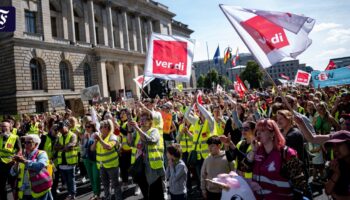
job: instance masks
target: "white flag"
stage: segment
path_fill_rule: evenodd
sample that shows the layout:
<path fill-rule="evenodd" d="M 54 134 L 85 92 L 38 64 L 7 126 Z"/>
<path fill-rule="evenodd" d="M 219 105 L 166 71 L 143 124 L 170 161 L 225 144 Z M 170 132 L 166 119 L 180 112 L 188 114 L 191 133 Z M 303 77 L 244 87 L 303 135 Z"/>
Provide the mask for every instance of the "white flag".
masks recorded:
<path fill-rule="evenodd" d="M 194 40 L 178 36 L 168 35 L 163 35 L 155 33 L 152 33 L 150 40 L 149 45 L 145 67 L 145 75 L 149 77 L 155 77 L 167 80 L 173 80 L 181 82 L 190 82 L 192 64 L 194 48 Z"/>
<path fill-rule="evenodd" d="M 148 85 L 148 84 L 156 78 L 152 77 L 149 77 L 141 75 L 133 79 L 139 88 L 141 89 Z"/>
<path fill-rule="evenodd" d="M 217 84 L 216 92 L 219 93 L 223 92 L 223 89 L 221 85 Z"/>
<path fill-rule="evenodd" d="M 269 67 L 287 57 L 295 58 L 304 51 L 311 45 L 312 40 L 308 38 L 308 34 L 312 29 L 315 23 L 314 19 L 307 17 L 288 13 L 248 9 L 234 6 L 222 5 L 221 3 L 220 7 L 226 16 L 248 48 L 254 55 L 260 64 L 265 68 Z"/>

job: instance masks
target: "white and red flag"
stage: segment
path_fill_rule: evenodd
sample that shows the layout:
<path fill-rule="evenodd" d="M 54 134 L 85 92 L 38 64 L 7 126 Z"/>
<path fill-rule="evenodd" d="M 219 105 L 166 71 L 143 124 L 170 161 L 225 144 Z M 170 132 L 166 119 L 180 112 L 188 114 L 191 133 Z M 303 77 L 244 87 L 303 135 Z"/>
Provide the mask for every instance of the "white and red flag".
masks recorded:
<path fill-rule="evenodd" d="M 294 83 L 303 85 L 308 86 L 311 78 L 311 74 L 307 72 L 300 70 L 298 70 L 295 78 Z"/>
<path fill-rule="evenodd" d="M 156 78 L 152 77 L 149 77 L 141 75 L 133 79 L 139 88 L 142 89 L 146 86 L 152 81 Z"/>
<path fill-rule="evenodd" d="M 238 46 L 236 52 L 234 59 L 233 57 L 232 62 L 232 66 L 235 67 L 237 66 L 237 63 L 239 59 L 239 51 Z"/>
<path fill-rule="evenodd" d="M 325 71 L 330 70 L 336 69 L 336 65 L 333 60 L 330 60 L 330 61 L 326 68 L 325 67 Z"/>
<path fill-rule="evenodd" d="M 194 51 L 194 40 L 178 36 L 170 35 L 164 35 L 156 33 L 152 33 L 150 39 L 146 62 L 145 67 L 145 76 L 151 77 L 155 77 L 167 80 L 173 80 L 181 82 L 190 82 L 192 63 Z"/>
<path fill-rule="evenodd" d="M 280 77 L 286 80 L 290 80 L 290 77 L 286 75 L 283 73 L 282 74 L 281 72 Z"/>
<path fill-rule="evenodd" d="M 236 75 L 236 81 L 234 83 L 234 87 L 235 91 L 239 94 L 241 98 L 245 95 L 244 94 L 247 90 L 247 89 L 242 81 L 238 75 Z"/>
<path fill-rule="evenodd" d="M 312 29 L 315 23 L 315 20 L 311 18 L 299 15 L 289 13 L 270 11 L 258 10 L 220 4 L 220 7 L 228 19 L 248 48 L 254 55 L 262 67 L 267 68 L 287 57 L 295 58 L 304 51 L 311 45 L 312 41 L 308 36 L 309 33 Z"/>

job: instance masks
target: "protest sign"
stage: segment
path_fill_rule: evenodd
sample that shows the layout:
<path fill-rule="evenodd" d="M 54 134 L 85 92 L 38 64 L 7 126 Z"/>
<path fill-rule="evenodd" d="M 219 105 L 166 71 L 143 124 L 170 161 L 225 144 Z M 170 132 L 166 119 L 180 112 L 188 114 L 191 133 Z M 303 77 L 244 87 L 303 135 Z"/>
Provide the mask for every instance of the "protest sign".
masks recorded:
<path fill-rule="evenodd" d="M 58 96 L 53 96 L 50 98 L 51 106 L 54 108 L 61 107 L 65 107 L 66 105 L 65 106 L 65 101 L 63 95 L 56 95 Z"/>
<path fill-rule="evenodd" d="M 319 85 L 321 89 L 322 87 L 333 86 L 341 85 L 350 84 L 350 66 L 346 67 L 344 67 L 332 70 L 322 71 L 314 71 L 311 73 L 314 86 L 316 89 Z"/>
<path fill-rule="evenodd" d="M 99 85 L 96 85 L 89 87 L 81 90 L 81 99 L 84 100 L 91 100 L 95 98 L 100 96 L 100 92 Z"/>
<path fill-rule="evenodd" d="M 311 78 L 311 74 L 307 72 L 300 70 L 298 70 L 296 75 L 295 78 L 294 83 L 296 84 L 305 85 L 303 86 L 308 86 Z"/>

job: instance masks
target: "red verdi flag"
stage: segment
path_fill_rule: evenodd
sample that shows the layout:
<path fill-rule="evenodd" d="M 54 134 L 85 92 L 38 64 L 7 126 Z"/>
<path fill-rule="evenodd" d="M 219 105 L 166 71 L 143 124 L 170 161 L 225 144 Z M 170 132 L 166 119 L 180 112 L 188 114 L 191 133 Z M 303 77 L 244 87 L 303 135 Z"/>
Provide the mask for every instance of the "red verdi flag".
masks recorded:
<path fill-rule="evenodd" d="M 325 70 L 325 71 L 330 70 L 336 69 L 336 65 L 333 60 L 330 60 L 330 61 Z"/>
<path fill-rule="evenodd" d="M 308 34 L 312 29 L 315 23 L 314 19 L 304 16 L 287 13 L 243 8 L 234 6 L 220 5 L 220 7 L 228 19 L 248 48 L 254 55 L 263 68 L 267 68 L 287 57 L 295 58 L 304 51 L 311 45 L 312 41 L 308 38 Z"/>
<path fill-rule="evenodd" d="M 311 74 L 307 72 L 300 70 L 298 70 L 295 78 L 294 83 L 303 85 L 308 86 L 311 78 Z"/>
<path fill-rule="evenodd" d="M 168 80 L 174 80 L 182 82 L 189 82 L 190 80 L 194 48 L 194 40 L 187 38 L 176 36 L 167 35 L 163 35 L 155 33 L 152 33 L 145 66 L 145 76 L 151 77 L 155 77 Z"/>

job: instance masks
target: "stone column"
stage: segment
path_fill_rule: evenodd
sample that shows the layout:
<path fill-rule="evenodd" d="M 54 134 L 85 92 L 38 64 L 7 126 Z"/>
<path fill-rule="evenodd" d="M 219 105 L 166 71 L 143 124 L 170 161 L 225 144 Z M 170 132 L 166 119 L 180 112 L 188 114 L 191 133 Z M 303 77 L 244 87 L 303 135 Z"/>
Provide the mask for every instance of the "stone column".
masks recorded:
<path fill-rule="evenodd" d="M 119 89 L 123 89 L 125 90 L 124 76 L 123 63 L 119 62 L 120 63 L 116 62 L 114 63 L 114 67 L 116 78 L 116 91 L 118 92 Z"/>
<path fill-rule="evenodd" d="M 48 42 L 52 41 L 52 34 L 51 25 L 50 10 L 49 1 L 41 1 L 41 5 L 42 11 L 41 9 L 42 15 L 43 29 L 43 33 L 44 41 L 48 41 Z M 15 10 L 18 11 L 18 9 Z M 16 23 L 18 23 L 17 21 Z"/>
<path fill-rule="evenodd" d="M 123 40 L 124 45 L 124 49 L 128 51 L 130 51 L 129 37 L 128 28 L 127 17 L 127 13 L 124 9 L 122 12 L 122 22 L 123 20 L 122 26 L 123 34 L 124 38 L 123 36 L 124 42 Z"/>
<path fill-rule="evenodd" d="M 68 37 L 71 42 L 75 43 L 76 41 L 75 34 L 74 17 L 73 4 L 73 0 L 67 0 L 67 10 L 68 26 Z"/>
<path fill-rule="evenodd" d="M 94 5 L 93 0 L 88 0 L 87 5 L 88 3 L 88 11 L 89 23 L 89 27 L 90 43 L 95 46 L 96 46 L 97 42 L 96 41 L 95 24 L 94 9 Z"/>
<path fill-rule="evenodd" d="M 136 30 L 137 38 L 136 36 L 137 43 L 137 47 L 138 51 L 142 53 L 144 52 L 143 47 L 143 41 L 141 29 L 141 20 L 140 16 L 137 15 L 136 18 Z"/>
<path fill-rule="evenodd" d="M 89 3 L 83 3 L 83 8 L 85 12 L 86 13 L 88 13 L 88 14 L 84 14 L 84 20 L 85 40 L 86 43 L 90 43 L 90 36 L 89 21 L 89 12 L 88 6 L 87 4 Z"/>
<path fill-rule="evenodd" d="M 125 45 L 124 44 L 124 36 L 123 32 L 124 28 L 123 21 L 123 17 L 122 13 L 117 13 L 118 25 L 118 30 L 119 38 L 120 48 L 123 49 L 124 49 Z"/>
<path fill-rule="evenodd" d="M 22 1 L 18 0 L 12 0 L 12 6 L 16 8 L 16 25 L 14 35 L 14 37 L 23 37 L 23 32 L 25 32 L 25 16 L 24 9 L 22 7 Z"/>
<path fill-rule="evenodd" d="M 132 81 L 131 88 L 131 89 L 133 93 L 134 97 L 138 97 L 139 99 L 140 95 L 140 90 L 136 83 L 132 80 L 128 80 L 128 81 Z M 138 67 L 138 65 L 136 64 L 132 64 L 131 69 L 131 77 L 135 78 L 135 77 L 139 76 Z"/>
<path fill-rule="evenodd" d="M 100 61 L 96 63 L 98 64 L 97 65 L 98 83 L 100 88 L 100 92 L 102 97 L 107 97 L 109 96 L 108 91 L 107 79 L 106 68 L 106 62 L 104 61 Z"/>
<path fill-rule="evenodd" d="M 107 2 L 106 11 L 107 9 L 107 23 L 108 39 L 108 43 L 109 47 L 114 48 L 114 42 L 113 25 L 112 12 L 111 3 L 109 2 Z"/>

